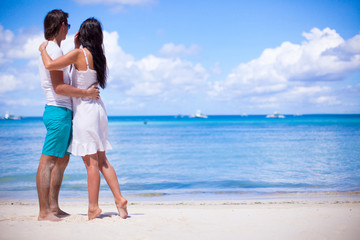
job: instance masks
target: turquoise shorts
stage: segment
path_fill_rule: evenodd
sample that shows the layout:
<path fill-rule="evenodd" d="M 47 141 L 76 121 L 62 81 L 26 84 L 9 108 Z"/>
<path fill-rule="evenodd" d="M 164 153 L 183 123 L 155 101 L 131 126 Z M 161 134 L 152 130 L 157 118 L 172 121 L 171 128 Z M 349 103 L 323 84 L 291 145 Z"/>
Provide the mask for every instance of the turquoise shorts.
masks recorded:
<path fill-rule="evenodd" d="M 45 110 L 43 116 L 43 121 L 47 131 L 43 147 L 42 154 L 50 156 L 62 157 L 66 154 L 68 154 L 67 149 L 70 143 L 72 135 L 72 111 L 64 107 L 60 107 L 48 105 L 46 105 Z"/>

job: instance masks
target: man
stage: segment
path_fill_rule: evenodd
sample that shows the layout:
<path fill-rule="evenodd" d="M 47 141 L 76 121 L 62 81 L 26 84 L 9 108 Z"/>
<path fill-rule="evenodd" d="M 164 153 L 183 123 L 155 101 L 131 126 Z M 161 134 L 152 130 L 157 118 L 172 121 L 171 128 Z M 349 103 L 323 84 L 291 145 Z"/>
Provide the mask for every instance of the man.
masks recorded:
<path fill-rule="evenodd" d="M 58 199 L 60 189 L 65 169 L 69 161 L 69 153 L 66 151 L 71 139 L 72 109 L 71 97 L 86 97 L 94 99 L 99 99 L 99 91 L 96 85 L 91 86 L 88 90 L 74 88 L 71 86 L 68 71 L 68 67 L 57 71 L 47 71 L 40 56 L 39 67 L 42 88 L 46 96 L 46 104 L 43 119 L 47 132 L 40 160 L 36 179 L 40 210 L 38 220 L 61 221 L 60 217 L 68 214 L 59 208 Z M 44 22 L 44 31 L 45 39 L 49 41 L 46 50 L 53 60 L 63 55 L 62 51 L 60 47 L 62 41 L 65 40 L 70 26 L 67 21 L 68 14 L 60 10 L 52 10 L 46 16 Z"/>

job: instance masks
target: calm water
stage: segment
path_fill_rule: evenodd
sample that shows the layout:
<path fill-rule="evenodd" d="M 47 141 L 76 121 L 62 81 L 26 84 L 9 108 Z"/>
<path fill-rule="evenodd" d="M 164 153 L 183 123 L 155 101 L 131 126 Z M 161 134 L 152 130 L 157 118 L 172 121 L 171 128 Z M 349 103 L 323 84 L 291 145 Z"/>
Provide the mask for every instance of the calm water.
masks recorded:
<path fill-rule="evenodd" d="M 179 198 L 189 198 L 203 196 L 231 196 L 239 198 L 248 194 L 257 194 L 281 192 L 360 191 L 360 115 L 304 115 L 299 117 L 288 116 L 284 119 L 268 119 L 263 116 L 210 116 L 206 119 L 176 118 L 172 116 L 164 117 L 109 117 L 109 137 L 114 149 L 108 152 L 108 158 L 117 172 L 122 192 L 127 196 L 144 194 L 163 195 L 160 199 L 172 196 Z M 45 132 L 41 117 L 18 120 L 0 120 L 0 198 L 37 198 L 35 178 Z M 61 197 L 87 197 L 86 170 L 80 157 L 72 156 L 64 178 Z M 110 190 L 102 178 L 101 196 L 111 196 Z"/>

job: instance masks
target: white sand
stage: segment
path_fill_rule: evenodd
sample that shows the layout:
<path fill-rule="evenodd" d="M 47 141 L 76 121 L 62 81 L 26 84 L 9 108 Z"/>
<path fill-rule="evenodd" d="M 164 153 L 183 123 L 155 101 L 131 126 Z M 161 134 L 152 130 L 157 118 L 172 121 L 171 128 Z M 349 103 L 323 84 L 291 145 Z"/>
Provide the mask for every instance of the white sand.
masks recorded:
<path fill-rule="evenodd" d="M 87 203 L 85 199 L 77 200 L 61 199 L 61 209 L 73 214 L 59 222 L 37 222 L 38 206 L 37 200 L 0 200 L 0 239 L 62 239 L 95 239 L 100 240 L 131 239 L 179 239 L 183 240 L 192 239 L 217 239 L 221 240 L 232 239 L 277 239 L 296 240 L 313 239 L 360 240 L 360 198 L 341 198 L 305 199 L 288 200 L 280 199 L 274 200 L 234 201 L 176 202 L 138 202 L 129 204 L 128 208 L 130 217 L 124 220 L 119 217 L 113 204 L 108 202 L 103 202 L 99 205 L 103 211 L 99 218 L 92 221 L 87 221 Z"/>

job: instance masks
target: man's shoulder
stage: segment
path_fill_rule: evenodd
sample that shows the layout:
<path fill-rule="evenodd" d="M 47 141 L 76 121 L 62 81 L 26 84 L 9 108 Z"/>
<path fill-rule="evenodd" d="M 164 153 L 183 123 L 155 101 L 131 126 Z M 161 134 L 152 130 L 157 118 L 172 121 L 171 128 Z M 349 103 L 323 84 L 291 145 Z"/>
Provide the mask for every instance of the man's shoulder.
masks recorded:
<path fill-rule="evenodd" d="M 47 52 L 52 59 L 55 59 L 63 55 L 63 53 L 60 47 L 55 43 L 51 41 L 49 41 L 47 46 L 46 49 Z"/>

